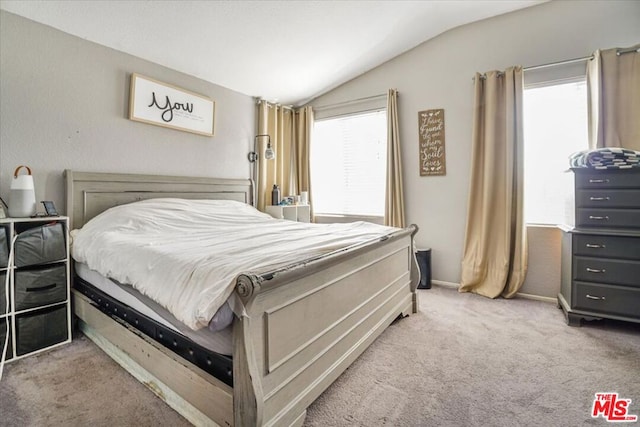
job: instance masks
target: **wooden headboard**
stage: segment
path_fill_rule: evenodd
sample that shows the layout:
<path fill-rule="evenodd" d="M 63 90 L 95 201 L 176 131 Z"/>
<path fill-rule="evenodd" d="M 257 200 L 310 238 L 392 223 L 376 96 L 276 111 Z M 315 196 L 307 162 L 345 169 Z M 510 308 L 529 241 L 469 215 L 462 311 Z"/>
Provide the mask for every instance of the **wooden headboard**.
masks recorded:
<path fill-rule="evenodd" d="M 64 173 L 65 181 L 66 213 L 70 220 L 70 229 L 76 229 L 80 228 L 93 217 L 111 207 L 142 200 L 154 198 L 172 197 L 190 199 L 214 199 L 233 200 L 250 203 L 252 190 L 250 180 L 152 175 L 79 172 L 65 169 Z"/>

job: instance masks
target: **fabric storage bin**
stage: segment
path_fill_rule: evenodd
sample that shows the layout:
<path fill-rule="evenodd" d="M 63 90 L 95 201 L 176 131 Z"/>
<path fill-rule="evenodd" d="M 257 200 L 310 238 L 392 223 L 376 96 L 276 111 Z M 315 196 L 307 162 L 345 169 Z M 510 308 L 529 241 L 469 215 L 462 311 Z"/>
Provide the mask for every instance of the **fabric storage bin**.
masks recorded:
<path fill-rule="evenodd" d="M 67 287 L 66 264 L 60 264 L 46 268 L 16 270 L 14 276 L 15 300 L 15 307 L 16 311 L 65 301 L 67 297 Z"/>
<path fill-rule="evenodd" d="M 33 227 L 21 232 L 16 239 L 14 247 L 14 266 L 21 267 L 45 263 L 62 260 L 66 258 L 66 245 L 64 225 L 58 222 L 56 222 Z"/>
<path fill-rule="evenodd" d="M 5 318 L 0 317 L 0 355 L 3 349 L 7 335 L 9 333 L 9 338 L 8 345 L 6 353 L 6 360 L 11 359 L 13 356 L 12 343 L 10 331 L 8 329 L 8 317 L 3 317 Z"/>
<path fill-rule="evenodd" d="M 6 298 L 6 293 L 5 282 L 7 278 L 7 274 L 6 271 L 2 271 L 4 272 L 0 272 L 0 316 L 4 315 L 7 311 Z"/>
<path fill-rule="evenodd" d="M 65 341 L 68 337 L 67 308 L 65 304 L 61 306 L 32 312 L 16 316 L 15 320 L 16 324 L 16 354 L 19 356 Z"/>
<path fill-rule="evenodd" d="M 9 244 L 9 234 L 7 228 L 3 226 L 0 226 L 0 268 L 4 268 L 8 266 Z"/>

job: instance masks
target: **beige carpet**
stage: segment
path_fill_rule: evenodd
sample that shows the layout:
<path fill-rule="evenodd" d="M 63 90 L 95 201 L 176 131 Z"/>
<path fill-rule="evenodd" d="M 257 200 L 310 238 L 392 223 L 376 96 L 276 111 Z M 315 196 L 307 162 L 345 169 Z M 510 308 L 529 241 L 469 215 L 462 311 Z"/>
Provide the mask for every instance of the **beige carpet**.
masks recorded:
<path fill-rule="evenodd" d="M 603 418 L 591 419 L 590 412 L 595 392 L 618 392 L 622 398 L 632 399 L 630 414 L 640 414 L 640 325 L 621 322 L 592 322 L 580 328 L 567 327 L 561 311 L 552 304 L 526 300 L 492 300 L 446 288 L 419 291 L 421 312 L 396 322 L 309 408 L 305 426 L 560 426 L 609 425 Z M 180 426 L 189 424 L 120 368 L 83 336 L 62 348 L 8 364 L 0 388 L 0 426 Z"/>

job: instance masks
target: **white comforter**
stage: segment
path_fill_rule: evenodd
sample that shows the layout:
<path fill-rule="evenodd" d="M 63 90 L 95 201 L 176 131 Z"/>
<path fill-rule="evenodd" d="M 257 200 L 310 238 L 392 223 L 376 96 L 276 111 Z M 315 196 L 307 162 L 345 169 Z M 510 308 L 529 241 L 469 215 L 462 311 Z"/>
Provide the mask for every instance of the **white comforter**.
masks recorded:
<path fill-rule="evenodd" d="M 364 222 L 344 224 L 308 224 L 275 219 L 241 202 L 216 200 L 153 199 L 111 208 L 91 220 L 80 229 L 72 232 L 72 255 L 75 260 L 86 264 L 103 275 L 132 286 L 166 308 L 179 320 L 194 330 L 206 327 L 218 309 L 232 294 L 237 276 L 241 273 L 265 273 L 286 265 L 389 234 L 397 229 Z"/>

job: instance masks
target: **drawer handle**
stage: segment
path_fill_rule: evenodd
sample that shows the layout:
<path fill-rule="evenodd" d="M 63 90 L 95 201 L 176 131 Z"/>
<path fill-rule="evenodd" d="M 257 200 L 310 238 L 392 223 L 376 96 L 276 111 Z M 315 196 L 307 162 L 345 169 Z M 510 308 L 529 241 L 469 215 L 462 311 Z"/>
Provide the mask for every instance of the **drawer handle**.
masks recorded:
<path fill-rule="evenodd" d="M 589 201 L 609 201 L 610 199 L 610 197 L 606 196 L 608 197 L 590 197 Z"/>
<path fill-rule="evenodd" d="M 589 179 L 589 183 L 609 183 L 609 179 Z"/>
<path fill-rule="evenodd" d="M 605 297 L 603 296 L 593 296 L 588 294 L 587 293 L 586 298 L 594 300 L 605 300 Z"/>
<path fill-rule="evenodd" d="M 606 246 L 605 245 L 597 244 L 593 244 L 587 243 L 585 246 L 588 248 L 606 248 Z"/>
<path fill-rule="evenodd" d="M 55 283 L 40 287 L 28 287 L 26 288 L 26 292 L 40 292 L 50 290 L 55 288 L 56 287 L 56 283 Z"/>
<path fill-rule="evenodd" d="M 589 218 L 591 220 L 607 220 L 610 218 L 607 216 L 594 216 L 590 215 Z"/>
<path fill-rule="evenodd" d="M 604 273 L 607 271 L 604 269 L 594 269 L 587 267 L 586 270 L 587 272 L 594 273 Z"/>

